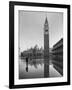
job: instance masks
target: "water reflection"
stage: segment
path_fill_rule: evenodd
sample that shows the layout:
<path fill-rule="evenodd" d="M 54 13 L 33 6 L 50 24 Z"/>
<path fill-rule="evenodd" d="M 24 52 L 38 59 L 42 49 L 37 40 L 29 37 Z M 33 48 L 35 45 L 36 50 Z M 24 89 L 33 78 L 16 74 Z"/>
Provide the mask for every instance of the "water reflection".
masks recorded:
<path fill-rule="evenodd" d="M 43 60 L 37 59 L 31 59 L 33 60 L 28 59 L 28 63 L 27 64 L 26 59 L 19 59 L 19 79 L 23 79 L 32 78 L 43 78 L 44 76 L 44 69 Z"/>
<path fill-rule="evenodd" d="M 42 67 L 43 62 L 44 64 L 44 59 L 31 59 L 27 58 L 25 59 L 21 59 L 21 62 L 22 60 L 25 64 L 26 62 L 26 67 L 28 67 L 28 65 L 33 66 L 35 66 L 33 67 L 37 69 L 40 64 Z"/>
<path fill-rule="evenodd" d="M 60 77 L 61 75 L 56 71 L 55 70 L 53 67 L 52 62 L 51 64 L 51 60 L 50 59 L 49 66 L 49 72 L 48 70 L 48 66 L 47 65 L 49 64 L 45 63 L 44 64 L 44 59 L 26 59 L 20 58 L 19 61 L 19 79 L 23 79 L 36 78 L 42 78 L 47 77 L 48 72 L 49 73 L 49 77 Z M 45 67 L 46 65 L 46 69 L 45 71 Z"/>

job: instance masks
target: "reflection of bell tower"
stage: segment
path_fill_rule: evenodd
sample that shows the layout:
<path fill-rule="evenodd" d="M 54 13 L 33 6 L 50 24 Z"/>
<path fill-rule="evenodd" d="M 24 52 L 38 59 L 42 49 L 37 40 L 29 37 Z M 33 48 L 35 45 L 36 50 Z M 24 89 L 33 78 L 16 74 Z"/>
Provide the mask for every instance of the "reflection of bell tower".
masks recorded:
<path fill-rule="evenodd" d="M 44 77 L 49 77 L 49 24 L 48 26 L 47 16 L 45 21 L 44 28 Z"/>

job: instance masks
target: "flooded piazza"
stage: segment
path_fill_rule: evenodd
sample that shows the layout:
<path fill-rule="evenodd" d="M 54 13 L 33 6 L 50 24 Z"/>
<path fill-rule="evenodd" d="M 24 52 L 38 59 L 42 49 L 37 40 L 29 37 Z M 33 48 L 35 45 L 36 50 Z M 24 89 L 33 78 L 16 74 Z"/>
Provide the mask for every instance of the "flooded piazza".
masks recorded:
<path fill-rule="evenodd" d="M 29 60 L 29 62 L 28 62 L 28 66 L 26 66 L 26 60 L 25 59 L 21 59 L 19 60 L 19 79 L 29 79 L 29 78 L 44 78 L 44 75 L 45 73 L 44 73 L 44 60 L 43 59 L 37 59 L 37 60 Z M 58 71 L 56 71 L 56 69 L 54 69 L 53 64 L 50 63 L 50 65 L 49 65 L 49 77 L 61 77 L 61 74 Z M 26 69 L 26 67 L 28 68 Z M 28 69 L 28 70 L 27 70 Z"/>

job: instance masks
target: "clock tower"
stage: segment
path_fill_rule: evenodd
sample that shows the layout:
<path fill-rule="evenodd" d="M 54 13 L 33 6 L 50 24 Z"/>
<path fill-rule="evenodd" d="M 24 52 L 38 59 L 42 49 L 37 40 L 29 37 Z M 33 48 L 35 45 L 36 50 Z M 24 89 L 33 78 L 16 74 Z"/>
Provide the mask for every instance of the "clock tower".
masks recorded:
<path fill-rule="evenodd" d="M 46 17 L 44 25 L 44 77 L 49 77 L 49 27 L 47 17 Z"/>

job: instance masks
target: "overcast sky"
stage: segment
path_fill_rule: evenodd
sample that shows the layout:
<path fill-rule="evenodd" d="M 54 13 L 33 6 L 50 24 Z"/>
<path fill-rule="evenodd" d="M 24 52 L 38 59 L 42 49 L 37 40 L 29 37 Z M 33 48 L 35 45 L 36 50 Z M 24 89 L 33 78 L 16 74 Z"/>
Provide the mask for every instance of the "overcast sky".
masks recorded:
<path fill-rule="evenodd" d="M 40 46 L 44 47 L 44 25 L 46 17 L 46 15 L 48 20 L 49 26 L 49 44 L 50 48 L 58 41 L 63 37 L 63 13 L 59 12 L 61 13 L 53 12 L 41 12 L 27 11 L 20 10 L 19 13 L 19 46 L 21 50 L 22 51 L 30 48 L 35 46 L 36 44 L 40 47 L 38 48 L 42 47 Z"/>

